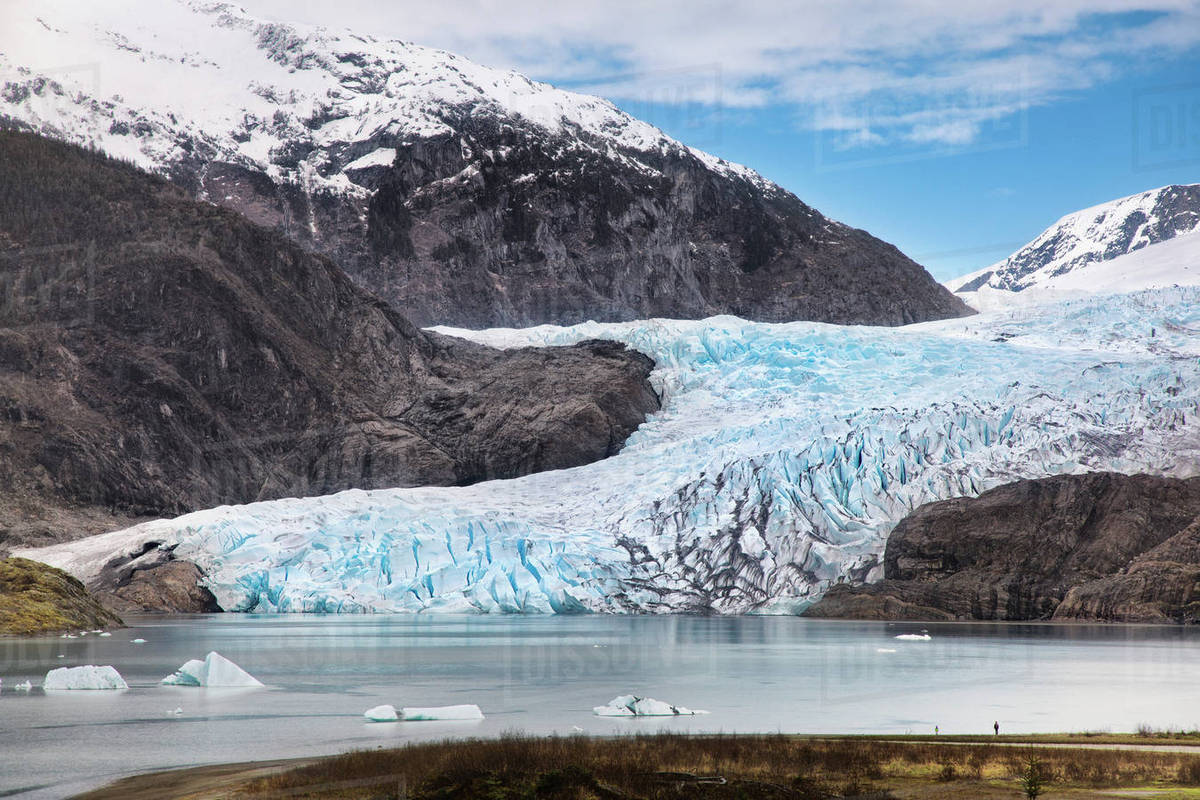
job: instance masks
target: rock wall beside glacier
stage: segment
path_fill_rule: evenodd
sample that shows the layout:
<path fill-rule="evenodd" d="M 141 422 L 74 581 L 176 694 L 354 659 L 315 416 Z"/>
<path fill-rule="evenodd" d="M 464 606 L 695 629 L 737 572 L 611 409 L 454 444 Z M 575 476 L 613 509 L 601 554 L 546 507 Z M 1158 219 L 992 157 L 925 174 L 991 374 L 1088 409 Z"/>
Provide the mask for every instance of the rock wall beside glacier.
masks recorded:
<path fill-rule="evenodd" d="M 1200 622 L 1200 600 L 1196 580 L 1200 572 L 1200 478 L 1182 479 L 1098 472 L 1013 482 L 972 498 L 957 498 L 923 505 L 902 520 L 889 537 L 884 555 L 884 580 L 865 586 L 837 586 L 806 612 L 811 616 L 874 619 L 1046 620 L 1082 619 L 1127 622 Z"/>

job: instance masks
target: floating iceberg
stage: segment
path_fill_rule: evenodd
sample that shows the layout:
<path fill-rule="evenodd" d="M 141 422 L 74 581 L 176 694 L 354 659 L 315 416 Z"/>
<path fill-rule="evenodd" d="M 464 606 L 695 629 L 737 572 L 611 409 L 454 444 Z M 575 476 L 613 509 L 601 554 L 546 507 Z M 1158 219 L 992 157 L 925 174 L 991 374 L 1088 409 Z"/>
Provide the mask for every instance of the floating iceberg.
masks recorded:
<path fill-rule="evenodd" d="M 919 634 L 903 634 L 893 637 L 898 640 L 909 641 L 929 641 L 933 638 L 929 634 L 925 633 Z"/>
<path fill-rule="evenodd" d="M 384 704 L 369 709 L 364 713 L 364 717 L 369 721 L 376 722 L 390 722 L 397 721 L 399 717 L 394 706 L 389 704 Z"/>
<path fill-rule="evenodd" d="M 171 685 L 209 687 L 262 687 L 262 683 L 247 673 L 230 660 L 213 651 L 209 653 L 204 660 L 192 659 L 183 664 L 174 674 L 163 679 L 161 683 Z"/>
<path fill-rule="evenodd" d="M 596 716 L 615 717 L 673 716 L 702 714 L 706 712 L 693 710 L 680 706 L 676 706 L 650 698 L 644 698 L 631 695 L 623 695 L 615 698 L 606 705 L 596 707 L 592 710 Z"/>
<path fill-rule="evenodd" d="M 133 644 L 142 644 L 146 643 L 146 640 L 142 638 L 136 638 L 132 640 L 129 641 Z"/>
<path fill-rule="evenodd" d="M 406 721 L 462 720 L 482 720 L 484 717 L 478 705 L 469 704 L 438 707 L 403 707 L 399 713 L 399 719 Z"/>
<path fill-rule="evenodd" d="M 32 690 L 32 685 L 31 681 L 27 680 L 26 681 L 19 683 L 14 686 L 14 690 L 17 691 L 28 692 Z"/>
<path fill-rule="evenodd" d="M 87 583 L 111 560 L 161 545 L 199 566 L 222 609 L 251 612 L 617 612 L 794 613 L 802 610 L 837 581 L 864 582 L 880 577 L 885 538 L 900 519 L 925 502 L 976 494 L 1012 480 L 1100 470 L 1185 476 L 1200 472 L 1200 288 L 1186 287 L 1085 299 L 892 329 L 799 323 L 769 324 L 722 317 L 450 333 L 501 347 L 564 345 L 592 338 L 617 339 L 655 358 L 654 383 L 664 402 L 613 457 L 580 467 L 467 486 L 387 489 L 214 508 L 52 547 L 18 553 L 62 567 Z"/>
<path fill-rule="evenodd" d="M 47 672 L 43 684 L 43 690 L 104 690 L 127 689 L 128 685 L 115 668 L 111 666 L 101 666 L 87 665 L 85 666 L 56 668 Z"/>

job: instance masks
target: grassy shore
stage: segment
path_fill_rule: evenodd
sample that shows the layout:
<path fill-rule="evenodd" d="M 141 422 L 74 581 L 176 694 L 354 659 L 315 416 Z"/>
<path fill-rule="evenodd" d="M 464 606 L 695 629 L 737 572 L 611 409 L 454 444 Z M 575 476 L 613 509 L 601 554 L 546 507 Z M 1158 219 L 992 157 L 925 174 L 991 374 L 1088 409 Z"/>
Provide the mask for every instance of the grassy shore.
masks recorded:
<path fill-rule="evenodd" d="M 135 800 L 139 798 L 206 800 L 218 798 L 320 798 L 324 800 L 606 800 L 709 798 L 717 800 L 823 800 L 830 798 L 1025 798 L 1022 778 L 1035 771 L 1043 778 L 1043 798 L 1122 797 L 1200 799 L 1200 745 L 1200 738 L 1171 739 L 1132 735 L 1065 735 L 1050 737 L 993 737 L 981 740 L 964 737 L 810 737 L 782 735 L 729 735 L 695 736 L 660 734 L 611 738 L 537 738 L 514 735 L 495 740 L 459 740 L 362 751 L 318 759 L 204 768 L 140 776 L 80 797 L 89 800 Z M 1171 746 L 1178 752 L 1145 748 Z"/>

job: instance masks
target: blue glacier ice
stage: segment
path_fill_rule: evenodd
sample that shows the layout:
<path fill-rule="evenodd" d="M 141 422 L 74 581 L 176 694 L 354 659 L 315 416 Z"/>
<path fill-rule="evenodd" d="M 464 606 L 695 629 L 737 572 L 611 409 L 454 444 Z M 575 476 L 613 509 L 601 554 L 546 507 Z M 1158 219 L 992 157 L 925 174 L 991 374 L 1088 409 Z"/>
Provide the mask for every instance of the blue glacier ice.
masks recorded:
<path fill-rule="evenodd" d="M 895 329 L 801 323 L 763 324 L 727 317 L 481 331 L 442 331 L 502 347 L 565 344 L 591 338 L 618 339 L 652 356 L 664 407 L 637 430 L 618 455 L 592 465 L 465 487 L 356 491 L 211 509 L 25 554 L 66 568 L 86 580 L 115 555 L 136 555 L 153 542 L 202 567 L 217 601 L 227 610 L 267 612 L 467 611 L 568 613 L 688 611 L 786 613 L 802 610 L 834 582 L 876 579 L 886 537 L 897 521 L 920 503 L 979 492 L 1014 479 L 1096 470 L 1182 475 L 1200 473 L 1200 288 L 1176 288 L 1076 300 Z"/>

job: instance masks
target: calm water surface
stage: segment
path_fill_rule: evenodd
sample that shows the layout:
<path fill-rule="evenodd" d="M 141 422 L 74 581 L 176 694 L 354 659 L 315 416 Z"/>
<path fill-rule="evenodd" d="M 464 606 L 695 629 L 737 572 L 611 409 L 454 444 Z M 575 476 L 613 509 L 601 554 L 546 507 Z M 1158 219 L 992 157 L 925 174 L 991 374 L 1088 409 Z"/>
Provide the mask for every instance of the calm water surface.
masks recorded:
<path fill-rule="evenodd" d="M 1200 631 L 1168 627 L 930 624 L 930 642 L 897 641 L 895 635 L 922 629 L 914 624 L 811 621 L 796 618 L 379 616 L 355 617 L 215 615 L 183 618 L 138 618 L 110 638 L 8 640 L 0 643 L 0 797 L 59 798 L 133 772 L 214 763 L 322 754 L 448 736 L 495 736 L 506 731 L 606 734 L 641 731 L 916 733 L 981 733 L 999 719 L 1003 732 L 1131 730 L 1142 722 L 1160 727 L 1200 727 Z M 268 685 L 264 690 L 226 690 L 160 686 L 157 682 L 189 658 L 201 657 L 217 649 Z M 90 663 L 115 665 L 132 688 L 118 692 L 18 693 L 12 687 L 29 678 L 37 686 L 49 668 Z M 479 704 L 485 721 L 365 724 L 361 712 L 380 703 L 411 705 Z M 590 710 L 622 693 L 636 693 L 712 712 L 695 718 L 601 719 Z"/>

